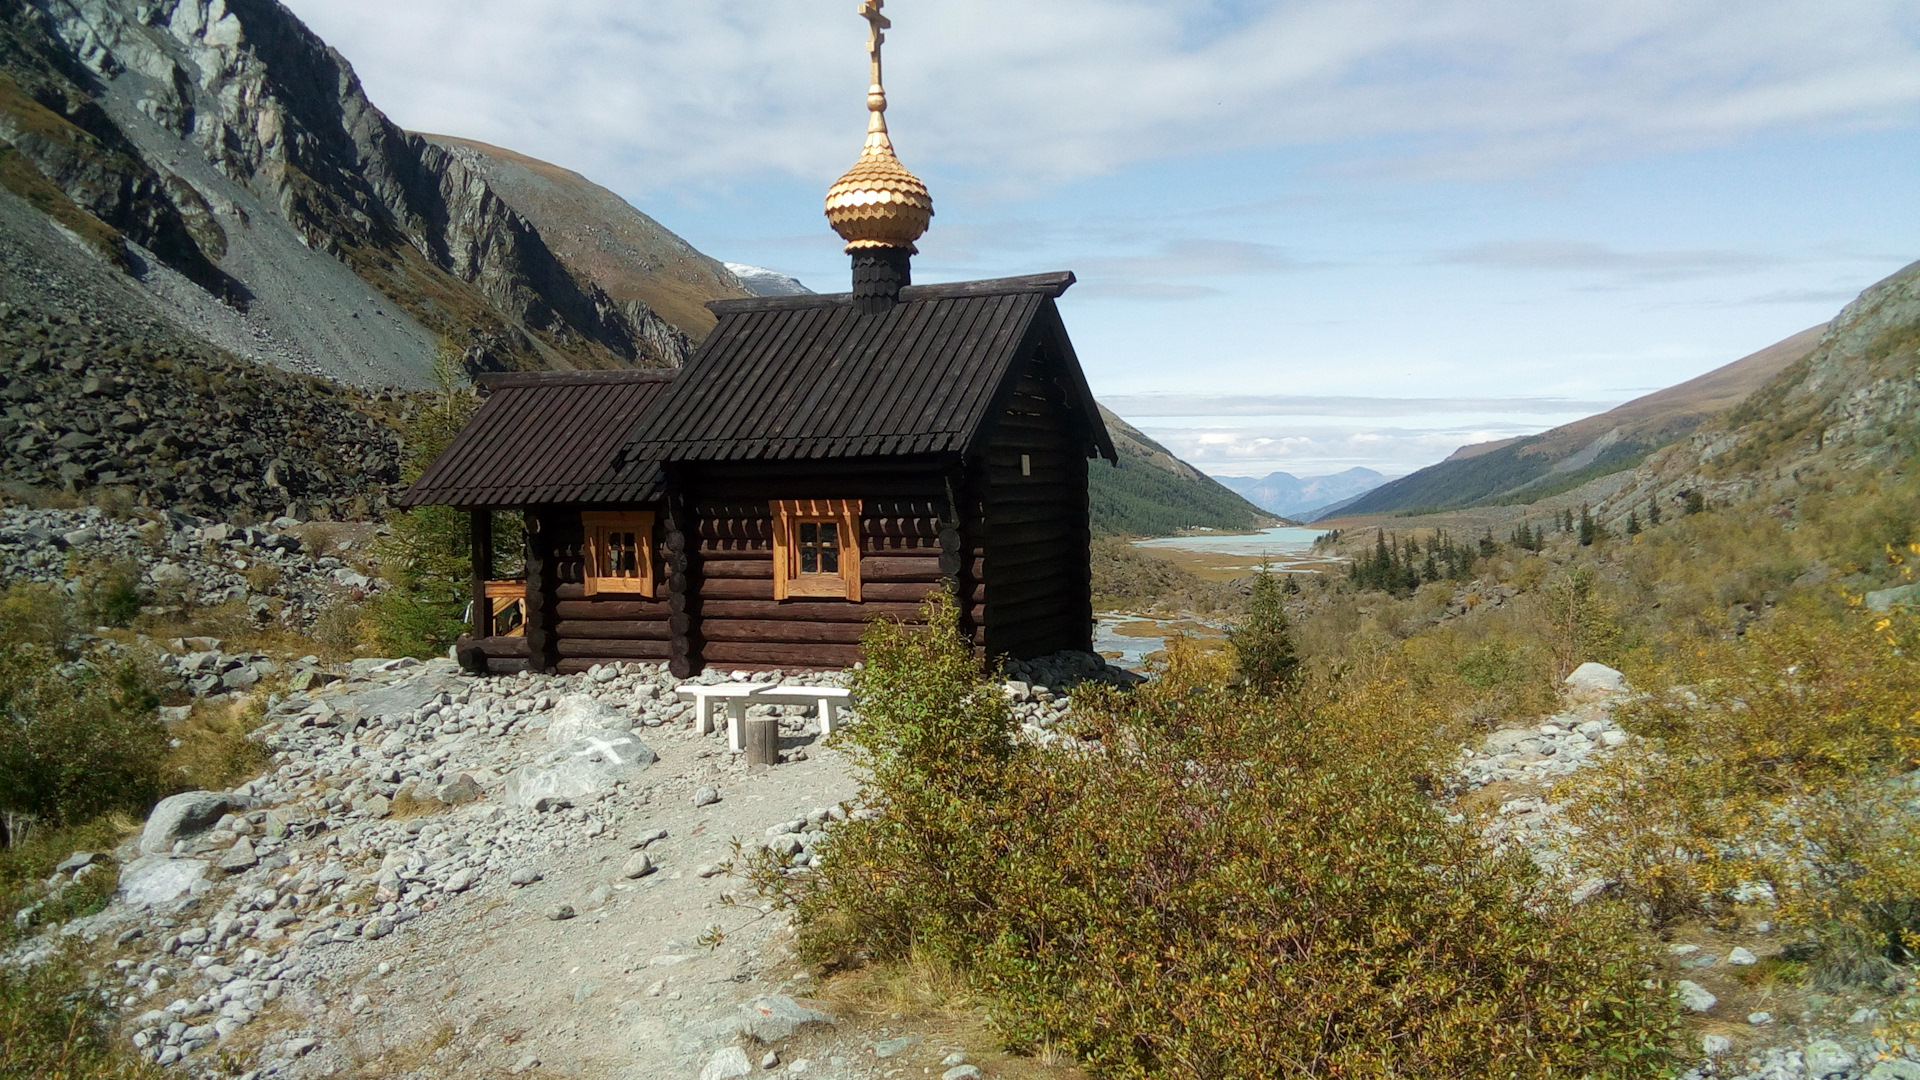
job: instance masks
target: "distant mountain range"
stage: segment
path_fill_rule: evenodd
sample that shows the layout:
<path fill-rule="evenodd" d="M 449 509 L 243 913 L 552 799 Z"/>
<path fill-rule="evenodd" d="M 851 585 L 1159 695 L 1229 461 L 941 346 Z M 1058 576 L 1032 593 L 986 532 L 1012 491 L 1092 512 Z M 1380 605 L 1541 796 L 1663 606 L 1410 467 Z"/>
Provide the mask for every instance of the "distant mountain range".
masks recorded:
<path fill-rule="evenodd" d="M 1275 517 L 1181 459 L 1104 407 L 1100 409 L 1119 456 L 1118 467 L 1096 459 L 1088 465 L 1092 524 L 1096 535 L 1169 535 L 1196 528 L 1225 529 L 1256 529 L 1279 524 Z"/>
<path fill-rule="evenodd" d="M 1228 476 L 1214 477 L 1222 485 L 1236 492 L 1263 509 L 1294 520 L 1310 521 L 1323 512 L 1337 508 L 1387 482 L 1387 477 L 1371 469 L 1357 467 L 1336 474 L 1312 477 L 1299 477 L 1286 472 L 1273 472 L 1263 478 Z"/>
<path fill-rule="evenodd" d="M 1444 461 L 1380 486 L 1338 509 L 1344 515 L 1418 512 L 1505 503 L 1527 503 L 1573 489 L 1595 479 L 1634 468 L 1654 452 L 1686 437 L 1711 418 L 1736 407 L 1753 392 L 1813 352 L 1828 327 L 1823 323 L 1692 380 L 1634 400 L 1609 411 L 1532 436 L 1463 447 Z"/>

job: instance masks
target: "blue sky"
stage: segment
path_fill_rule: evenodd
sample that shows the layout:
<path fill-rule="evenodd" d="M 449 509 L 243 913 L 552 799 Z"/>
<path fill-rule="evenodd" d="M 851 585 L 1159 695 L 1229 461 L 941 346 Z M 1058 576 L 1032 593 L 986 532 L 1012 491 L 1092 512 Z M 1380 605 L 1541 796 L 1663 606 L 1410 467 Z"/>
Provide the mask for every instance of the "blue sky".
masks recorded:
<path fill-rule="evenodd" d="M 1743 0 L 1316 0 L 1309 2 L 1094 0 L 891 0 L 887 52 L 890 119 L 901 158 L 930 184 L 938 212 L 914 269 L 922 282 L 1072 268 L 1081 280 L 1062 305 L 1095 391 L 1131 421 L 1214 474 L 1327 473 L 1359 465 L 1399 474 L 1440 459 L 1462 443 L 1538 431 L 1697 375 L 1829 318 L 1859 290 L 1919 257 L 1920 0 Z M 618 192 L 713 256 L 780 269 L 825 292 L 845 288 L 846 261 L 819 212 L 826 185 L 856 157 L 864 128 L 864 30 L 852 0 L 754 0 L 674 4 L 637 0 L 293 0 L 289 6 L 353 62 L 374 102 L 405 127 L 483 139 L 571 167 Z"/>

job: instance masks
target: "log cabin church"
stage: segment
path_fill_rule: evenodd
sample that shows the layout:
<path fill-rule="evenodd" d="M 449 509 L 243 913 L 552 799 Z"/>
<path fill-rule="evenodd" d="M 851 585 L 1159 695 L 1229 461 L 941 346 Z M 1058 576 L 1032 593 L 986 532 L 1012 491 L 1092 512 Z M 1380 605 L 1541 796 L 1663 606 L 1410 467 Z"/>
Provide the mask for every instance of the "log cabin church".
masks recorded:
<path fill-rule="evenodd" d="M 857 661 L 864 624 L 877 615 L 912 621 L 929 589 L 954 588 L 964 631 L 985 655 L 1024 658 L 1091 646 L 1088 481 L 1090 459 L 1118 460 L 1055 303 L 1075 279 L 1068 273 L 913 287 L 909 263 L 934 211 L 925 185 L 898 161 L 889 138 L 881 80 L 882 0 L 866 0 L 871 71 L 869 136 L 857 164 L 830 188 L 825 213 L 853 259 L 851 293 L 714 301 L 718 324 L 683 369 L 490 375 L 477 380 L 488 396 L 474 418 L 402 498 L 402 506 L 446 505 L 473 513 L 473 627 L 457 651 L 469 670 L 575 672 L 613 660 L 666 661 L 680 678 L 714 664 L 731 670 L 843 668 Z M 523 578 L 496 579 L 491 522 L 497 510 L 520 510 L 527 528 Z"/>

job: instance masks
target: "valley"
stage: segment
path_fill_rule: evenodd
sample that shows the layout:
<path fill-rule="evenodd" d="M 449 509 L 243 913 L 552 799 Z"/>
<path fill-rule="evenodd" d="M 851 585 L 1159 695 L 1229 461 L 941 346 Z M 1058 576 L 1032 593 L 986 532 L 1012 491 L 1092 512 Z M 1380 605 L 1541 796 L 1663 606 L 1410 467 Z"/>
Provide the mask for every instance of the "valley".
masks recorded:
<path fill-rule="evenodd" d="M 1064 327 L 1125 289 L 1060 299 L 1072 276 L 942 284 L 981 313 L 914 315 L 901 247 L 849 236 L 853 289 L 712 256 L 582 173 L 462 135 L 408 132 L 374 104 L 348 60 L 275 0 L 0 0 L 0 1074 L 78 1080 L 354 1080 L 817 1077 L 823 1080 L 1452 1076 L 1889 1080 L 1920 1078 L 1920 262 L 1872 285 L 1822 323 L 1700 376 L 1538 435 L 1474 444 L 1411 474 L 1210 476 L 1093 399 Z M 764 425 L 707 456 L 638 456 L 648 431 L 614 431 L 603 474 L 575 430 L 621 380 L 687 380 L 731 325 L 743 340 L 784 312 L 811 332 L 861 304 L 851 339 L 960 341 L 922 405 L 841 440 L 891 443 L 869 477 L 823 450 L 767 450 L 879 412 L 870 400 L 813 402 L 773 364 L 687 409 Z M 537 464 L 582 490 L 629 469 L 642 496 L 407 502 L 412 486 L 517 386 L 561 386 L 581 392 L 488 460 L 524 491 Z M 936 470 L 903 432 L 971 393 L 991 420 Z M 918 199 L 871 95 L 868 144 L 848 178 Z M 1022 621 L 1082 635 L 1065 651 L 988 656 L 990 635 Z M 773 626 L 782 658 L 830 647 L 860 663 L 684 662 L 753 644 Z M 885 18 L 869 3 L 873 83 Z"/>

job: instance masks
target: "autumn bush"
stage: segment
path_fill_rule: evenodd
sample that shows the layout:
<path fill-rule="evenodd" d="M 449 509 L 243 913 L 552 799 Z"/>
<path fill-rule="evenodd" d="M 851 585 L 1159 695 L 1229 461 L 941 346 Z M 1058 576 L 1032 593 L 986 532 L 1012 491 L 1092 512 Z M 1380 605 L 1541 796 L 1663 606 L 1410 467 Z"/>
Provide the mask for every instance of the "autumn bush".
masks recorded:
<path fill-rule="evenodd" d="M 1769 895 L 1779 903 L 1774 917 L 1824 945 L 1824 978 L 1852 982 L 1920 955 L 1920 837 L 1911 811 L 1920 745 L 1920 622 L 1901 612 L 1881 614 L 1808 602 L 1783 606 L 1738 637 L 1704 638 L 1672 651 L 1653 691 L 1622 711 L 1622 724 L 1645 741 L 1569 788 L 1572 821 L 1605 843 L 1583 843 L 1574 854 L 1590 871 L 1613 878 L 1657 921 L 1730 910 L 1739 902 Z"/>
<path fill-rule="evenodd" d="M 97 990 L 87 986 L 77 965 L 60 959 L 31 968 L 0 965 L 0 1076 L 54 1080 L 143 1080 L 161 1075 L 161 1069 L 139 1059 L 113 1032 L 114 1011 Z"/>
<path fill-rule="evenodd" d="M 861 720 L 843 736 L 865 773 L 865 801 L 883 812 L 841 825 L 810 872 L 794 872 L 764 853 L 752 870 L 761 887 L 795 910 L 805 956 L 827 966 L 914 957 L 959 971 L 991 1002 L 992 1019 L 1012 1047 L 1068 1049 L 1098 1075 L 1118 1077 L 1648 1076 L 1666 1066 L 1673 1011 L 1617 917 L 1603 906 L 1569 910 L 1523 856 L 1493 852 L 1432 802 L 1452 711 L 1416 693 L 1403 663 L 1390 653 L 1351 659 L 1338 674 L 1303 669 L 1289 693 L 1269 696 L 1235 686 L 1219 656 L 1170 657 L 1167 676 L 1131 693 L 1084 685 L 1075 692 L 1075 743 L 1046 750 L 1017 740 L 1003 693 L 982 678 L 968 646 L 955 634 L 951 600 L 932 601 L 924 629 L 877 623 L 866 637 L 867 666 L 857 678 Z"/>

